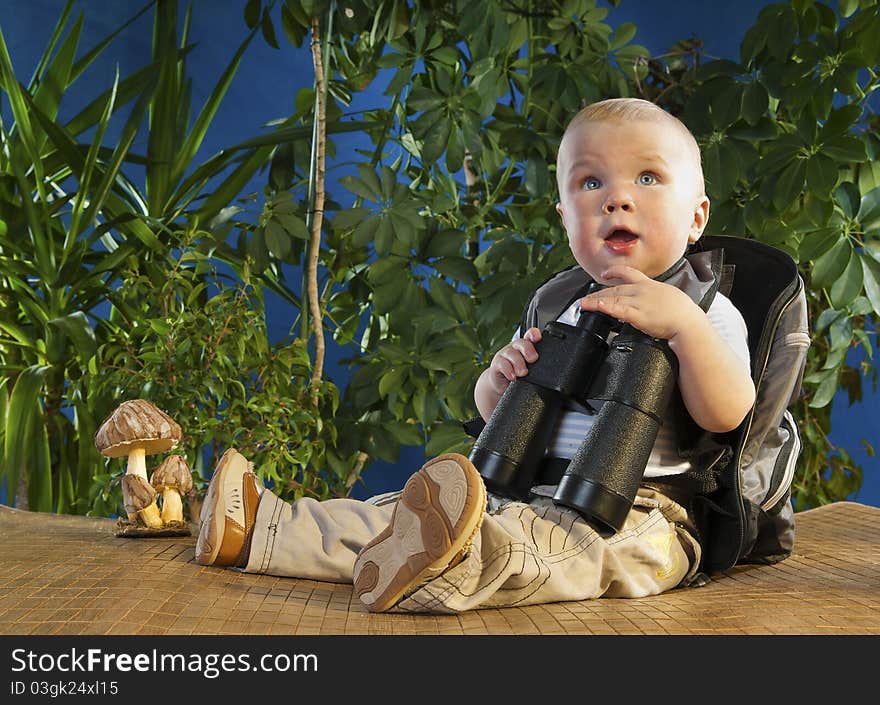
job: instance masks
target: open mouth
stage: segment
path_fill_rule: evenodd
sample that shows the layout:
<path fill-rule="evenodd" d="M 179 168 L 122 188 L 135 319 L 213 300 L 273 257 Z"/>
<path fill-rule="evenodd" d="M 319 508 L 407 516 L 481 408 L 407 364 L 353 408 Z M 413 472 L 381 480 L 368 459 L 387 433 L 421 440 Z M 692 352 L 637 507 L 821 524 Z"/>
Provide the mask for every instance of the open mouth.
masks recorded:
<path fill-rule="evenodd" d="M 638 239 L 638 236 L 630 231 L 622 228 L 618 228 L 611 231 L 606 237 L 604 241 L 606 247 L 613 252 L 623 252 L 628 250 L 634 246 Z"/>
<path fill-rule="evenodd" d="M 620 228 L 612 230 L 606 237 L 604 241 L 625 242 L 629 242 L 635 240 L 638 236 L 626 229 Z"/>

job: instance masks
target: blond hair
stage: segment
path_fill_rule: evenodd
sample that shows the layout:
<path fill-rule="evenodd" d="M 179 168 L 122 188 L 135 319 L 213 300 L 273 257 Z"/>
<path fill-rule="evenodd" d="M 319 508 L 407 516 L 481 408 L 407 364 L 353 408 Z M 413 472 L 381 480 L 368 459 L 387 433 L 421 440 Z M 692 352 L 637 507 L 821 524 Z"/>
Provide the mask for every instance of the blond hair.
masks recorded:
<path fill-rule="evenodd" d="M 679 119 L 650 101 L 634 98 L 613 98 L 590 104 L 580 110 L 572 119 L 566 128 L 560 143 L 560 153 L 566 136 L 576 127 L 584 123 L 593 122 L 615 122 L 642 121 L 663 122 L 677 131 L 684 139 L 694 160 L 699 192 L 704 195 L 705 189 L 700 148 L 692 133 Z M 557 174 L 559 173 L 557 155 Z"/>

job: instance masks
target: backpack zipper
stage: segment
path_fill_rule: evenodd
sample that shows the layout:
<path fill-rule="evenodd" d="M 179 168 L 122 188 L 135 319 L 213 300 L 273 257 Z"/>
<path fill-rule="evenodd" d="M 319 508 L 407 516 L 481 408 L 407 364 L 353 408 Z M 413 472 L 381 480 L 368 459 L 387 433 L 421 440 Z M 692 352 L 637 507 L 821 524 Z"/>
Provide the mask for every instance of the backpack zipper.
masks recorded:
<path fill-rule="evenodd" d="M 799 456 L 801 447 L 800 439 L 790 412 L 787 409 L 784 413 L 784 420 L 788 421 L 791 431 L 793 442 L 780 483 L 772 495 L 761 504 L 761 509 L 767 511 L 773 507 L 782 499 L 789 487 L 793 478 L 796 462 Z"/>
<path fill-rule="evenodd" d="M 789 298 L 773 318 L 773 334 L 769 338 L 769 342 L 765 350 L 761 350 L 763 359 L 760 373 L 755 381 L 756 390 L 763 379 L 769 361 L 770 351 L 776 328 L 785 312 L 795 302 L 800 286 L 796 285 Z M 737 555 L 732 566 L 740 556 L 744 537 L 744 526 L 745 520 L 742 496 L 742 477 L 739 470 L 742 463 L 742 457 L 745 443 L 740 448 L 736 457 L 737 479 L 736 485 L 737 497 L 737 504 L 740 515 L 738 525 L 738 544 Z M 749 414 L 744 437 L 747 438 L 753 422 L 754 412 L 754 407 Z"/>

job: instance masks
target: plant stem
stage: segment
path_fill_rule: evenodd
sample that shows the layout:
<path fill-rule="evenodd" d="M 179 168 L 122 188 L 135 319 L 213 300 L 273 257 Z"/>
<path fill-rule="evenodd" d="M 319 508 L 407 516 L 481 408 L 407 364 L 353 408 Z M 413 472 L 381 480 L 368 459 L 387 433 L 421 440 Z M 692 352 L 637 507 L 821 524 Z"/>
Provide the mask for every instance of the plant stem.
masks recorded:
<path fill-rule="evenodd" d="M 312 205 L 311 234 L 306 272 L 309 304 L 315 340 L 315 359 L 310 384 L 312 402 L 317 406 L 319 386 L 322 377 L 325 352 L 325 344 L 317 275 L 323 219 L 326 135 L 325 86 L 324 65 L 321 49 L 320 22 L 318 17 L 313 17 L 311 47 L 315 76 L 316 108 L 315 123 L 317 127 L 312 147 L 314 168 L 311 178 L 314 188 L 314 199 Z"/>

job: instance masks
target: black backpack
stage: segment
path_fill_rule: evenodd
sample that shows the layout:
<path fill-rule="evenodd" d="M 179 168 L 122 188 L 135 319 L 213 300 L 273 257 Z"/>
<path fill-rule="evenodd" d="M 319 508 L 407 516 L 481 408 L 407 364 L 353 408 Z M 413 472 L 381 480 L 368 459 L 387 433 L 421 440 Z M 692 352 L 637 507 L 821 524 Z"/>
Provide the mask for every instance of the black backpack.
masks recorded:
<path fill-rule="evenodd" d="M 794 539 L 794 514 L 790 500 L 790 489 L 800 448 L 798 429 L 788 409 L 798 397 L 810 342 L 804 286 L 794 261 L 787 253 L 751 239 L 706 235 L 697 242 L 699 250 L 688 255 L 698 276 L 690 295 L 706 309 L 716 289 L 730 298 L 747 324 L 756 403 L 738 428 L 724 434 L 711 434 L 698 428 L 688 416 L 682 443 L 684 457 L 691 459 L 695 467 L 685 480 L 695 492 L 691 508 L 703 548 L 702 570 L 710 572 L 725 570 L 738 563 L 774 563 L 790 555 Z M 585 294 L 590 278 L 577 266 L 556 274 L 534 291 L 524 311 L 520 332 L 556 319 L 576 298 Z M 481 419 L 465 423 L 466 431 L 476 437 L 482 425 Z"/>

